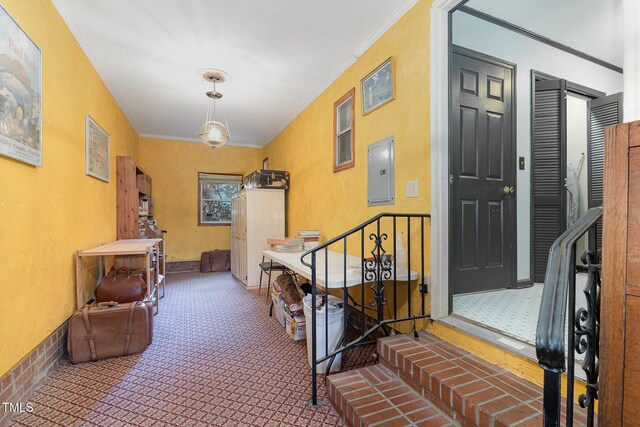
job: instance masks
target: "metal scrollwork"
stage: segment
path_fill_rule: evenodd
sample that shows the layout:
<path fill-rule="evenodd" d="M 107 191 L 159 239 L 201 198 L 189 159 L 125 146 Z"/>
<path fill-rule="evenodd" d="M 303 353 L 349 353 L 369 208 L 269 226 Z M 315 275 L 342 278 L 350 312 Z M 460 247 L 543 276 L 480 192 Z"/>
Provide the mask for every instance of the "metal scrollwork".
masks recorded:
<path fill-rule="evenodd" d="M 575 351 L 579 354 L 584 354 L 584 360 L 582 364 L 582 368 L 586 375 L 587 382 L 586 393 L 579 396 L 579 403 L 582 409 L 594 404 L 594 400 L 597 400 L 599 367 L 598 365 L 599 347 L 599 319 L 600 297 L 600 266 L 597 262 L 596 257 L 591 251 L 586 251 L 581 255 L 582 262 L 586 264 L 588 269 L 588 276 L 587 283 L 584 289 L 584 293 L 586 297 L 587 304 L 586 308 L 580 308 L 576 311 L 575 324 Z"/>
<path fill-rule="evenodd" d="M 374 242 L 374 246 L 371 252 L 372 258 L 364 259 L 364 277 L 367 282 L 372 282 L 371 288 L 374 294 L 374 298 L 368 302 L 371 307 L 384 305 L 388 302 L 384 297 L 384 290 L 385 288 L 384 281 L 390 279 L 392 275 L 392 264 L 389 256 L 387 256 L 384 248 L 382 242 L 388 238 L 386 233 L 379 234 L 371 233 L 368 238 Z"/>

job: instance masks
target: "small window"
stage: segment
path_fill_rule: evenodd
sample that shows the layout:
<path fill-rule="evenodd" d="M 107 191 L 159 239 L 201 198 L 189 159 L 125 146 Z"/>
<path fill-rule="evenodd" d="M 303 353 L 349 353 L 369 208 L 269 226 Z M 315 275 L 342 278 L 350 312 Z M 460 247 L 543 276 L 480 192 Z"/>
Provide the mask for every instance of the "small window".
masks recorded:
<path fill-rule="evenodd" d="M 334 103 L 334 173 L 355 166 L 354 149 L 354 116 L 354 99 L 355 88 L 353 88 Z"/>
<path fill-rule="evenodd" d="M 229 225 L 231 222 L 231 200 L 233 195 L 239 190 L 242 183 L 242 175 L 228 174 L 198 173 L 199 183 L 198 187 L 199 195 L 199 225 Z"/>

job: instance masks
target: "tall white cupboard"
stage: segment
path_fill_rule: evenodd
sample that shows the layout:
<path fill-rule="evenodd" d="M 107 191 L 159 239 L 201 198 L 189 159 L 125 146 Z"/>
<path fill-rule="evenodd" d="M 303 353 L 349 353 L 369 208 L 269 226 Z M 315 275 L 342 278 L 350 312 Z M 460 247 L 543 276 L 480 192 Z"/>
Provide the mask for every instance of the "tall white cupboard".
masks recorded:
<path fill-rule="evenodd" d="M 276 189 L 262 189 L 254 188 L 241 190 L 232 198 L 231 253 L 231 273 L 248 288 L 257 287 L 259 283 L 260 272 L 259 264 L 262 260 L 262 251 L 269 248 L 265 240 L 270 237 L 285 237 L 285 203 L 284 190 Z"/>

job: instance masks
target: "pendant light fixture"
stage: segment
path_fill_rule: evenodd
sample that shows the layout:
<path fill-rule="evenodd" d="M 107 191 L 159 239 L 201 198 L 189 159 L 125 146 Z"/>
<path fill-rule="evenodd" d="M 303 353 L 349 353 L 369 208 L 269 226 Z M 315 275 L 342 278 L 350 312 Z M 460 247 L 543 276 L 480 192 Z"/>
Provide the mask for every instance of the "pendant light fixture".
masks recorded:
<path fill-rule="evenodd" d="M 216 90 L 216 84 L 222 83 L 229 80 L 230 76 L 222 70 L 205 70 L 203 77 L 206 81 L 211 82 L 213 86 L 213 90 L 205 93 L 211 100 L 208 106 L 206 120 L 200 129 L 199 137 L 204 144 L 214 149 L 222 146 L 226 144 L 230 138 L 230 134 L 226 117 L 226 114 L 223 114 L 224 120 L 224 124 L 217 120 L 216 109 L 216 100 L 222 98 L 222 94 Z"/>

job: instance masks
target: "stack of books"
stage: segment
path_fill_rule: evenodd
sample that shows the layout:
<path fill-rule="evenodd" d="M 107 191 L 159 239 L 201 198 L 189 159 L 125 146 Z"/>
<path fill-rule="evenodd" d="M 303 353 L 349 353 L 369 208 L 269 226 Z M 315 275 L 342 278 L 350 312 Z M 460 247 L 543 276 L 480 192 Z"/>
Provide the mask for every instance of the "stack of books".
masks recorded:
<path fill-rule="evenodd" d="M 303 250 L 303 245 L 304 241 L 300 238 L 285 237 L 283 238 L 267 238 L 267 242 L 271 247 L 271 249 L 277 252 L 297 252 Z"/>
<path fill-rule="evenodd" d="M 297 238 L 303 239 L 303 249 L 306 251 L 314 248 L 318 246 L 320 242 L 320 230 L 301 230 L 297 232 Z"/>

